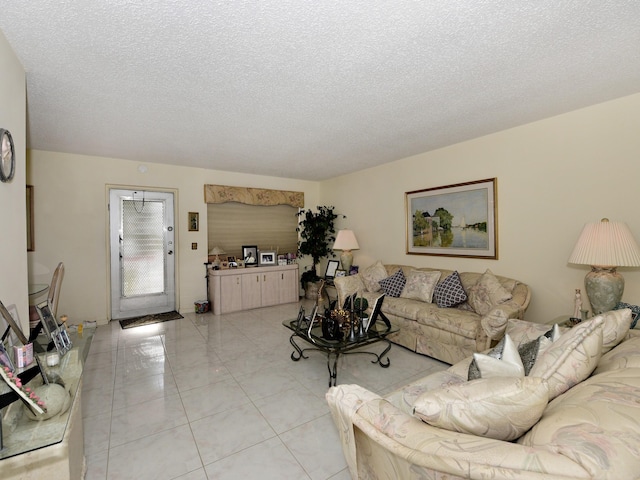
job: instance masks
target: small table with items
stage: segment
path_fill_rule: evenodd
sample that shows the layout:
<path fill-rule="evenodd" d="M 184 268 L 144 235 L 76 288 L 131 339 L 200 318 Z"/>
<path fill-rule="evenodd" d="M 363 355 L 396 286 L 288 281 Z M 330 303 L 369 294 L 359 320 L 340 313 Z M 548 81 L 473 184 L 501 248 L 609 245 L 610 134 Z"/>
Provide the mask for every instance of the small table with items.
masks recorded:
<path fill-rule="evenodd" d="M 327 366 L 329 373 L 329 386 L 335 386 L 337 375 L 337 362 L 340 355 L 347 354 L 365 354 L 372 355 L 376 358 L 370 363 L 378 363 L 381 367 L 387 368 L 391 365 L 388 356 L 383 360 L 391 348 L 391 342 L 387 339 L 388 335 L 395 333 L 400 329 L 396 326 L 379 321 L 373 324 L 367 331 L 352 332 L 343 332 L 341 340 L 329 340 L 323 335 L 322 322 L 324 318 L 318 316 L 309 326 L 309 320 L 301 319 L 287 320 L 283 322 L 284 326 L 293 332 L 289 340 L 295 350 L 291 354 L 292 361 L 298 361 L 302 358 L 308 358 L 304 352 L 311 350 L 316 350 L 327 354 Z M 379 342 L 386 342 L 386 348 L 379 354 L 370 351 L 356 350 Z M 302 348 L 295 342 L 295 338 L 300 338 L 313 346 L 306 348 Z M 333 355 L 333 363 L 331 361 Z"/>

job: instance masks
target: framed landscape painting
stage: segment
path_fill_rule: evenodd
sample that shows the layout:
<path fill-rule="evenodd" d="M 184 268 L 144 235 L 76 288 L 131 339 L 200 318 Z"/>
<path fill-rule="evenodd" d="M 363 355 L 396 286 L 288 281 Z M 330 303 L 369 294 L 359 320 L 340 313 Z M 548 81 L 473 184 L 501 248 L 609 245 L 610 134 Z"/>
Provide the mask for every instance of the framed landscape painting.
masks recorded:
<path fill-rule="evenodd" d="M 407 254 L 437 255 L 494 259 L 498 259 L 497 224 L 497 178 L 488 179 L 407 192 L 405 197 Z"/>

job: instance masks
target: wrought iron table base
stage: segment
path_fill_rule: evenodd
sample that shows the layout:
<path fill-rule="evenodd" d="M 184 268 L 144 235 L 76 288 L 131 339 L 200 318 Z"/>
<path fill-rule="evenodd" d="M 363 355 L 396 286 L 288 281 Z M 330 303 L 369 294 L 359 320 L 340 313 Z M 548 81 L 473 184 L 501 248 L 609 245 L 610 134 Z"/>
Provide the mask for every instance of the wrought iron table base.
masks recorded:
<path fill-rule="evenodd" d="M 298 361 L 302 358 L 306 359 L 310 358 L 304 354 L 304 352 L 313 350 L 322 352 L 327 354 L 327 366 L 329 373 L 329 387 L 336 385 L 337 375 L 337 363 L 340 355 L 355 354 L 363 354 L 372 355 L 376 358 L 370 362 L 372 363 L 377 363 L 383 368 L 388 368 L 390 365 L 390 360 L 388 356 L 386 358 L 386 362 L 382 359 L 391 350 L 391 342 L 386 339 L 381 339 L 378 341 L 383 341 L 387 343 L 386 348 L 379 354 L 369 351 L 332 351 L 325 349 L 315 347 L 301 348 L 295 343 L 294 338 L 299 335 L 294 334 L 291 335 L 289 340 L 295 350 L 295 351 L 291 353 L 291 359 L 294 361 Z M 331 363 L 331 356 L 334 355 L 333 366 Z M 357 348 L 357 345 L 356 345 L 351 348 Z"/>

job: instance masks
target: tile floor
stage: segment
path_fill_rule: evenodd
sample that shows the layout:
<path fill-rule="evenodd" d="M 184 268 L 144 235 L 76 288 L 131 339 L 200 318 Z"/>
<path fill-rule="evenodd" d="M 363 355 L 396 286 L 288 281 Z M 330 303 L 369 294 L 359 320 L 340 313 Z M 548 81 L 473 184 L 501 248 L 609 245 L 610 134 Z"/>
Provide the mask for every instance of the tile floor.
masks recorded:
<path fill-rule="evenodd" d="M 290 359 L 289 331 L 281 325 L 282 320 L 297 316 L 298 303 L 219 316 L 186 314 L 184 319 L 125 330 L 116 321 L 97 329 L 86 364 L 82 392 L 87 480 L 120 479 L 180 479 L 184 480 L 219 479 L 285 479 L 349 480 L 336 429 L 324 398 L 328 382 L 326 359 L 320 352 L 310 352 L 308 359 L 294 362 Z M 384 369 L 372 363 L 369 355 L 342 356 L 338 365 L 338 383 L 356 383 L 381 394 L 427 374 L 446 368 L 445 364 L 394 345 L 389 353 L 391 367 Z M 374 348 L 382 352 L 383 345 Z"/>

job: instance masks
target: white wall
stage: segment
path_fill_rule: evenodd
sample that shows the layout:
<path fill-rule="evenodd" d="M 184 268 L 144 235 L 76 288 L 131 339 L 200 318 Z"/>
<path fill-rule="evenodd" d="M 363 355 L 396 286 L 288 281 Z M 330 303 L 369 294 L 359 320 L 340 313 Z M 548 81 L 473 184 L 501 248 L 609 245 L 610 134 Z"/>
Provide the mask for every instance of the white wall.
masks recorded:
<path fill-rule="evenodd" d="M 603 217 L 627 223 L 636 238 L 640 242 L 640 215 L 637 209 L 640 173 L 640 93 L 555 117 L 323 182 L 321 188 L 321 202 L 335 205 L 338 211 L 349 216 L 337 226 L 353 228 L 362 249 L 354 252 L 354 264 L 365 267 L 379 259 L 386 263 L 397 263 L 457 269 L 461 271 L 483 271 L 488 267 L 495 273 L 515 278 L 530 285 L 534 296 L 526 318 L 533 321 L 542 321 L 573 312 L 574 288 L 581 288 L 589 267 L 570 265 L 566 262 L 585 222 L 599 221 Z M 483 179 L 498 178 L 498 220 L 499 260 L 488 260 L 406 254 L 405 223 L 405 192 L 415 190 Z M 627 281 L 623 301 L 640 305 L 640 269 L 619 269 Z"/>
<path fill-rule="evenodd" d="M 194 302 L 206 298 L 205 263 L 207 259 L 207 210 L 204 201 L 204 184 L 216 184 L 303 191 L 306 204 L 311 207 L 317 205 L 320 184 L 313 182 L 157 164 L 145 164 L 147 171 L 142 174 L 138 169 L 140 162 L 33 150 L 29 152 L 30 177 L 29 183 L 34 185 L 35 205 L 35 237 L 36 251 L 30 254 L 30 277 L 32 281 L 49 281 L 56 265 L 62 260 L 65 264 L 65 273 L 58 310 L 59 314 L 68 314 L 71 323 L 89 320 L 105 323 L 110 316 L 108 294 L 108 250 L 107 186 L 129 186 L 138 189 L 148 188 L 171 189 L 177 191 L 176 243 L 177 249 L 177 287 L 179 291 L 179 307 L 182 312 L 193 311 Z M 189 232 L 187 226 L 187 212 L 200 212 L 200 231 Z M 191 242 L 197 242 L 198 250 L 191 250 Z"/>
<path fill-rule="evenodd" d="M 15 176 L 10 183 L 0 183 L 0 213 L 1 237 L 0 244 L 2 248 L 0 256 L 0 299 L 6 307 L 14 303 L 17 307 L 23 331 L 28 333 L 28 291 L 26 225 L 26 95 L 24 70 L 4 36 L 0 31 L 0 127 L 11 131 L 16 151 L 16 165 Z"/>

